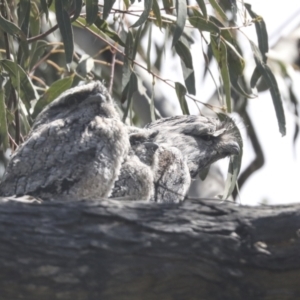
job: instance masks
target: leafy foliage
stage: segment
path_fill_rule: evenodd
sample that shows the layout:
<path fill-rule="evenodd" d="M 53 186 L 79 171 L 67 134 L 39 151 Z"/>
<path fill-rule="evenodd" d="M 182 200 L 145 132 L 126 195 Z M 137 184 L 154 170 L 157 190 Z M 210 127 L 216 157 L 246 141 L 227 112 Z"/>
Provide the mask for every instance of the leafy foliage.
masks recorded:
<path fill-rule="evenodd" d="M 258 47 L 250 40 L 256 65 L 251 81 L 248 85 L 254 88 L 262 76 L 270 89 L 281 134 L 285 135 L 285 121 L 281 98 L 275 78 L 267 64 L 268 38 L 265 24 L 262 17 L 253 12 L 249 4 L 237 6 L 236 1 L 224 1 L 208 0 L 213 15 L 208 14 L 207 4 L 202 0 L 197 0 L 193 6 L 187 6 L 187 0 L 159 0 L 144 1 L 142 9 L 131 9 L 136 0 L 106 0 L 102 6 L 95 0 L 21 0 L 10 3 L 1 0 L 0 27 L 5 38 L 0 42 L 1 51 L 0 128 L 1 147 L 4 152 L 8 147 L 13 148 L 25 137 L 34 117 L 61 93 L 79 81 L 103 78 L 108 79 L 109 89 L 117 93 L 123 113 L 123 120 L 129 117 L 132 124 L 137 117 L 133 111 L 132 97 L 140 88 L 141 79 L 139 69 L 147 71 L 153 80 L 153 89 L 155 89 L 155 80 L 160 80 L 175 89 L 183 114 L 189 114 L 187 97 L 212 109 L 217 113 L 231 112 L 235 108 L 232 102 L 232 91 L 245 99 L 253 96 L 245 84 L 243 73 L 245 63 L 238 45 L 235 32 L 254 23 L 258 39 Z M 221 103 L 221 109 L 202 102 L 194 97 L 196 90 L 193 59 L 190 49 L 197 31 L 210 52 L 211 58 L 217 62 L 220 72 L 221 88 L 221 98 L 225 97 L 225 101 Z M 158 63 L 162 51 L 174 50 L 174 54 L 180 58 L 184 82 L 172 82 L 161 77 L 154 67 L 161 68 L 162 62 Z M 100 51 L 93 56 L 86 55 L 74 41 L 74 32 L 79 30 L 82 35 L 91 35 L 101 44 Z M 157 60 L 152 62 L 155 40 L 153 33 L 155 27 L 165 34 L 165 44 L 156 48 Z M 226 194 L 230 194 L 234 186 L 240 166 L 240 157 L 231 166 L 231 172 L 235 178 L 228 184 Z M 248 17 L 240 24 L 235 23 L 239 11 L 248 12 Z M 151 101 L 151 118 L 155 118 L 154 108 L 153 95 Z M 146 50 L 142 47 L 143 36 L 147 36 Z M 228 18 L 228 11 L 232 13 L 232 18 Z M 118 74 L 122 74 L 122 78 L 118 78 Z"/>

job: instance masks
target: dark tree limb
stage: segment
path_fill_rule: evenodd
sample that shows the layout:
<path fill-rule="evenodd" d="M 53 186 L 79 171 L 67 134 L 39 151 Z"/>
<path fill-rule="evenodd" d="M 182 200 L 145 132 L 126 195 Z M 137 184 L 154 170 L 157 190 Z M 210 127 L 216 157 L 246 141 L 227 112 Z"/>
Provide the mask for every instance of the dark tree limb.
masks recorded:
<path fill-rule="evenodd" d="M 300 292 L 300 238 L 300 205 L 268 207 L 244 207 L 229 203 L 222 203 L 215 201 L 187 201 L 180 205 L 112 201 L 74 202 L 20 203 L 1 199 L 0 204 L 0 299 L 26 299 L 30 300 L 65 299 L 199 299 L 209 300 L 262 299 L 298 299 Z"/>

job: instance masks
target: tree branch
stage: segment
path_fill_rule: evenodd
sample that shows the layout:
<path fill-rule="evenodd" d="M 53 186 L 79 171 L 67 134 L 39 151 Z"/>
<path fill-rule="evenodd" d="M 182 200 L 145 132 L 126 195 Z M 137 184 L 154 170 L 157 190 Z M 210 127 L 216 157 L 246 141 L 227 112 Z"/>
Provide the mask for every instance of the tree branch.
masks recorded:
<path fill-rule="evenodd" d="M 0 202 L 0 266 L 1 270 L 0 291 L 3 299 L 104 299 L 231 299 L 295 299 L 300 293 L 299 279 L 300 265 L 299 247 L 300 205 L 271 207 L 244 207 L 229 203 L 221 203 L 217 201 L 186 201 L 182 205 L 112 201 L 106 200 L 82 202 L 50 202 L 27 204 L 2 200 Z"/>

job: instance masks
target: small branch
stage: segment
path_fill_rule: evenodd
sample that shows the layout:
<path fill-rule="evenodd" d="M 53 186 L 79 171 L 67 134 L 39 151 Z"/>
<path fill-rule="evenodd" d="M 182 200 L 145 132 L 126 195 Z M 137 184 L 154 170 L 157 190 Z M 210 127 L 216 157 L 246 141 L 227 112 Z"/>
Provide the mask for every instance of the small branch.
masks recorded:
<path fill-rule="evenodd" d="M 30 43 L 34 42 L 41 39 L 45 37 L 51 33 L 58 29 L 58 24 L 55 25 L 51 28 L 45 32 L 41 34 L 27 39 L 27 42 Z"/>
<path fill-rule="evenodd" d="M 119 49 L 108 41 L 88 28 L 83 25 L 80 21 L 76 20 L 76 22 L 87 30 L 93 35 L 97 37 L 112 48 L 113 49 L 119 53 L 124 57 L 125 57 L 133 63 L 149 73 L 150 74 L 174 89 L 175 91 L 175 86 L 170 83 L 170 81 L 173 82 L 173 81 L 168 79 L 164 79 L 155 73 L 151 71 L 150 71 L 144 66 L 139 63 L 133 59 L 127 56 L 123 51 Z M 186 95 L 186 97 L 196 102 L 200 103 L 210 109 L 214 111 L 215 111 L 216 108 L 222 112 L 225 110 L 222 107 L 214 106 L 207 103 L 201 101 L 190 95 Z"/>

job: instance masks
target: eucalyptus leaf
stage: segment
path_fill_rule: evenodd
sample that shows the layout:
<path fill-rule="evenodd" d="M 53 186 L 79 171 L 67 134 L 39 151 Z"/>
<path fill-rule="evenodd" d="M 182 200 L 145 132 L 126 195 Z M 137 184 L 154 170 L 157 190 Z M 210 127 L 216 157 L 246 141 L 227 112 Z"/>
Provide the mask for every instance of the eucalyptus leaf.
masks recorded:
<path fill-rule="evenodd" d="M 209 0 L 209 1 L 211 5 L 214 9 L 220 16 L 222 19 L 227 21 L 228 19 L 225 13 L 220 6 L 216 0 Z"/>
<path fill-rule="evenodd" d="M 59 80 L 55 81 L 39 99 L 36 104 L 34 108 L 33 116 L 34 118 L 43 110 L 45 106 L 49 104 L 59 96 L 65 91 L 71 87 L 73 80 L 73 76 L 69 76 Z"/>
<path fill-rule="evenodd" d="M 64 46 L 65 50 L 65 54 L 66 62 L 67 65 L 71 63 L 73 59 L 74 46 L 73 35 L 73 34 L 70 17 L 66 10 L 64 8 L 63 4 L 63 0 L 55 0 L 55 7 L 57 22 L 59 28 L 61 33 Z"/>
<path fill-rule="evenodd" d="M 83 1 L 81 0 L 73 0 L 74 2 L 74 13 L 72 18 L 72 22 L 74 22 L 80 15 L 82 9 Z"/>
<path fill-rule="evenodd" d="M 16 63 L 10 60 L 4 59 L 5 60 L 0 60 L 0 64 L 8 73 L 11 80 L 13 86 L 15 90 L 19 92 L 21 98 L 25 105 L 27 110 L 29 111 L 30 107 L 31 106 L 30 101 L 36 99 L 37 95 L 35 90 L 32 84 L 31 80 L 24 70 Z"/>
<path fill-rule="evenodd" d="M 36 3 L 32 2 L 31 4 L 30 19 L 29 18 L 30 24 L 30 30 L 31 36 L 36 36 L 40 33 L 41 27 L 40 12 Z M 38 45 L 38 41 L 34 41 L 31 45 L 31 48 L 29 52 L 25 54 L 23 50 L 23 55 L 25 58 L 25 60 L 23 64 L 25 70 L 28 71 L 29 69 L 32 58 L 32 55 L 35 53 L 37 45 Z"/>
<path fill-rule="evenodd" d="M 258 80 L 260 79 L 262 75 L 258 67 L 256 66 L 251 77 L 250 84 L 251 88 L 254 88 L 257 84 Z"/>
<path fill-rule="evenodd" d="M 172 8 L 174 7 L 173 0 L 162 0 L 163 4 L 163 6 L 167 14 L 171 14 L 173 13 L 173 9 Z"/>
<path fill-rule="evenodd" d="M 124 42 L 120 39 L 119 35 L 113 30 L 111 29 L 106 21 L 101 19 L 102 18 L 97 17 L 95 21 L 94 20 L 94 25 L 92 25 L 88 28 L 91 30 L 98 33 L 100 32 L 95 29 L 97 28 L 99 29 L 101 33 L 99 34 L 103 33 L 104 34 L 111 39 L 122 46 L 125 46 Z"/>
<path fill-rule="evenodd" d="M 185 98 L 186 93 L 186 89 L 181 83 L 177 82 L 175 82 L 175 88 L 178 100 L 182 110 L 183 114 L 190 115 L 188 105 Z"/>
<path fill-rule="evenodd" d="M 8 129 L 7 122 L 6 113 L 5 96 L 4 87 L 0 87 L 0 144 L 2 145 L 4 152 L 9 146 Z"/>
<path fill-rule="evenodd" d="M 175 50 L 176 52 L 185 64 L 186 67 L 192 69 L 193 69 L 193 62 L 191 53 L 189 49 L 183 42 L 179 40 L 176 44 L 175 46 Z"/>
<path fill-rule="evenodd" d="M 231 88 L 229 72 L 227 61 L 227 49 L 225 43 L 221 40 L 219 44 L 218 43 L 217 38 L 211 35 L 211 45 L 214 57 L 216 59 L 220 69 L 226 98 L 226 104 L 227 110 L 229 113 L 232 111 L 231 104 Z"/>
<path fill-rule="evenodd" d="M 49 17 L 49 12 L 47 2 L 47 0 L 41 0 L 40 2 L 41 6 L 41 10 L 45 13 L 46 19 L 47 22 Z"/>
<path fill-rule="evenodd" d="M 123 122 L 125 122 L 132 105 L 132 97 L 135 92 L 138 91 L 138 81 L 137 76 L 133 71 L 130 76 L 129 83 L 128 81 L 127 96 L 127 104 L 126 108 L 124 112 L 123 118 Z"/>
<path fill-rule="evenodd" d="M 176 44 L 183 32 L 187 17 L 187 7 L 186 0 L 176 0 L 176 11 L 177 15 L 176 24 L 175 30 L 173 36 L 172 47 Z"/>
<path fill-rule="evenodd" d="M 161 13 L 157 0 L 153 0 L 153 5 L 152 9 L 155 17 L 156 18 L 156 22 L 159 28 L 161 29 L 162 25 Z"/>
<path fill-rule="evenodd" d="M 127 97 L 128 91 L 128 85 L 131 75 L 132 71 L 131 66 L 131 60 L 127 58 L 132 58 L 133 46 L 134 42 L 133 41 L 133 35 L 131 30 L 129 30 L 127 36 L 126 40 L 125 53 L 124 61 L 122 71 L 122 89 L 121 104 L 122 102 L 123 104 Z"/>
<path fill-rule="evenodd" d="M 195 79 L 195 73 L 193 69 L 191 69 L 187 68 L 183 62 L 181 60 L 181 64 L 183 76 L 185 83 L 185 85 L 189 94 L 195 95 L 196 94 Z"/>
<path fill-rule="evenodd" d="M 206 5 L 204 0 L 197 0 L 197 2 L 202 12 L 204 17 L 207 19 L 208 16 L 207 13 Z"/>
<path fill-rule="evenodd" d="M 110 12 L 116 0 L 105 0 L 104 3 L 103 11 L 103 15 L 102 17 L 105 21 L 109 15 Z"/>
<path fill-rule="evenodd" d="M 255 24 L 256 32 L 258 40 L 258 45 L 261 53 L 263 57 L 263 62 L 265 63 L 267 62 L 267 58 L 266 53 L 268 53 L 269 49 L 268 40 L 268 35 L 265 22 L 264 22 L 263 18 L 252 11 L 251 6 L 250 4 L 245 3 L 245 6 L 248 12 L 253 19 L 255 19 Z"/>
<path fill-rule="evenodd" d="M 31 1 L 29 0 L 20 0 L 18 7 L 18 22 L 19 26 L 25 35 L 28 36 L 29 28 L 29 21 L 30 13 Z"/>
<path fill-rule="evenodd" d="M 211 33 L 213 33 L 220 34 L 220 30 L 218 26 L 217 26 L 212 22 L 206 19 L 202 18 L 198 16 L 192 16 L 194 17 L 189 17 L 189 21 L 191 24 L 193 26 L 199 30 L 200 31 L 207 31 Z"/>
<path fill-rule="evenodd" d="M 26 40 L 26 36 L 22 30 L 18 26 L 11 22 L 7 20 L 0 14 L 0 29 L 5 32 L 6 32 L 10 35 L 16 36 L 20 36 L 21 39 Z"/>
<path fill-rule="evenodd" d="M 86 20 L 87 26 L 89 26 L 93 24 L 97 18 L 98 14 L 98 0 L 87 0 L 85 1 L 86 5 Z"/>
<path fill-rule="evenodd" d="M 256 45 L 251 41 L 250 40 L 251 47 L 253 52 L 256 65 L 258 70 L 261 74 L 266 84 L 269 86 L 275 110 L 279 128 L 280 133 L 281 133 L 283 137 L 286 133 L 286 125 L 285 116 L 283 108 L 281 96 L 276 79 L 269 67 L 265 64 L 262 53 L 260 51 Z"/>
<path fill-rule="evenodd" d="M 152 23 L 149 22 L 149 28 L 148 37 L 147 54 L 147 69 L 149 73 L 151 70 L 151 56 L 150 58 L 151 52 L 152 36 Z"/>
<path fill-rule="evenodd" d="M 141 25 L 147 20 L 149 15 L 152 8 L 153 0 L 146 0 L 148 1 L 144 1 L 144 9 L 140 17 L 139 18 L 131 27 L 137 27 Z"/>

